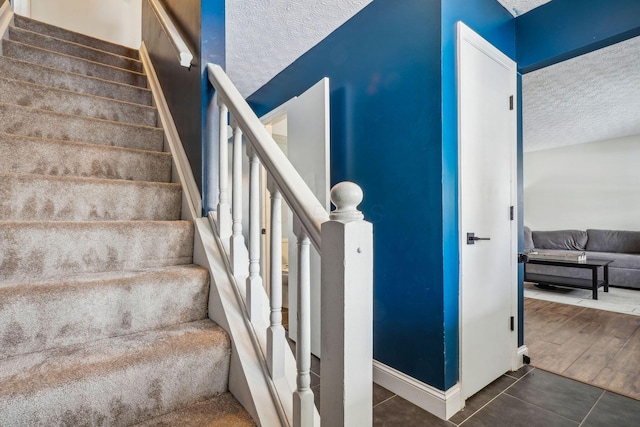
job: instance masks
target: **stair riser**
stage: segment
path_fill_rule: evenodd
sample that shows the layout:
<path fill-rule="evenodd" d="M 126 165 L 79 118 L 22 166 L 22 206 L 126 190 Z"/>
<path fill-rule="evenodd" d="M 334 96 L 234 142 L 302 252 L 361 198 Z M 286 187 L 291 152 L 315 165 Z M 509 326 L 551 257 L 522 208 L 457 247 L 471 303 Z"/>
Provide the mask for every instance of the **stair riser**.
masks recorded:
<path fill-rule="evenodd" d="M 143 88 L 108 81 L 67 72 L 44 66 L 37 65 L 11 58 L 0 56 L 0 75 L 4 77 L 72 91 L 144 105 L 151 106 L 151 92 Z"/>
<path fill-rule="evenodd" d="M 101 180 L 81 178 L 55 177 L 47 177 L 40 175 L 12 175 L 0 175 L 0 221 L 130 221 L 143 220 L 162 221 L 179 220 L 181 212 L 181 188 L 179 184 L 156 183 L 152 184 L 128 181 Z"/>
<path fill-rule="evenodd" d="M 193 266 L 169 268 L 157 271 L 123 274 L 119 278 L 109 273 L 104 279 L 92 278 L 38 285 L 27 283 L 10 288 L 0 288 L 0 337 L 8 337 L 0 348 L 0 358 L 12 356 L 118 336 L 205 319 L 207 315 L 208 281 L 208 272 L 204 269 Z"/>
<path fill-rule="evenodd" d="M 47 361 L 34 366 L 32 362 L 17 375 L 47 376 L 45 383 L 39 382 L 37 387 L 16 385 L 18 391 L 0 396 L 0 418 L 6 426 L 121 426 L 130 425 L 212 397 L 226 391 L 229 368 L 229 347 L 203 344 L 220 342 L 219 333 L 202 333 L 196 338 L 204 343 L 199 345 L 192 340 L 185 342 L 176 341 L 172 348 L 160 347 L 161 354 L 153 353 L 153 349 L 142 349 L 138 356 L 117 359 L 110 355 L 95 357 L 89 355 L 88 360 L 71 365 L 77 372 L 61 371 L 69 366 L 53 367 L 47 365 Z M 80 358 L 86 353 L 68 349 L 69 356 Z M 14 373 L 16 366 L 9 366 L 7 370 Z"/>
<path fill-rule="evenodd" d="M 119 122 L 149 126 L 155 127 L 157 122 L 157 113 L 154 108 L 128 103 L 115 101 L 110 99 L 85 95 L 70 91 L 55 89 L 26 82 L 0 78 L 0 93 L 2 93 L 2 102 L 12 104 L 75 115 Z"/>
<path fill-rule="evenodd" d="M 41 138 L 66 140 L 154 151 L 163 151 L 163 131 L 158 128 L 136 126 L 114 122 L 61 114 L 7 104 L 0 104 L 0 122 L 4 127 L 0 131 L 4 133 Z"/>
<path fill-rule="evenodd" d="M 138 59 L 138 53 L 136 50 L 97 39 L 40 22 L 34 21 L 27 18 L 15 15 L 14 20 L 15 26 L 35 32 L 45 34 L 60 39 L 69 41 L 112 53 L 123 56 Z"/>
<path fill-rule="evenodd" d="M 82 58 L 91 61 L 141 73 L 143 69 L 141 62 L 133 59 L 94 49 L 78 44 L 58 39 L 15 27 L 9 27 L 8 39 L 34 46 L 51 51 Z"/>
<path fill-rule="evenodd" d="M 11 40 L 2 40 L 2 51 L 4 56 L 10 57 L 36 64 L 45 64 L 49 67 L 55 68 L 61 70 L 98 78 L 124 84 L 142 87 L 146 87 L 146 77 L 141 74 L 113 67 L 108 66 L 78 58 L 41 49 L 28 45 L 15 42 Z"/>
<path fill-rule="evenodd" d="M 0 281 L 13 282 L 58 277 L 82 273 L 129 270 L 134 269 L 187 264 L 192 263 L 193 237 L 193 225 L 189 222 L 178 221 L 170 222 L 154 222 L 139 221 L 135 222 L 82 222 L 78 223 L 56 222 L 42 223 L 0 222 Z"/>
<path fill-rule="evenodd" d="M 3 160 L 0 164 L 0 173 L 38 174 L 43 175 L 88 177 L 108 179 L 116 179 L 146 181 L 151 182 L 171 182 L 171 156 L 166 153 L 132 150 L 64 141 L 46 140 L 18 137 L 14 135 L 0 134 L 0 156 Z"/>

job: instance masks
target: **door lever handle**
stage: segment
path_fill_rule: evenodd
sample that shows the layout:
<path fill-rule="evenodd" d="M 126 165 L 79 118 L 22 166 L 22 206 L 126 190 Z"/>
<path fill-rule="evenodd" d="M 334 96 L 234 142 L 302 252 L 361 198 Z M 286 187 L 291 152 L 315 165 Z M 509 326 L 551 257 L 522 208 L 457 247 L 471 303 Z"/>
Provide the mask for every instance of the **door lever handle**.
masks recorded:
<path fill-rule="evenodd" d="M 490 240 L 490 238 L 488 237 L 484 238 L 478 237 L 475 236 L 475 233 L 467 233 L 467 244 L 470 245 L 476 244 L 475 243 L 475 241 L 486 240 Z"/>

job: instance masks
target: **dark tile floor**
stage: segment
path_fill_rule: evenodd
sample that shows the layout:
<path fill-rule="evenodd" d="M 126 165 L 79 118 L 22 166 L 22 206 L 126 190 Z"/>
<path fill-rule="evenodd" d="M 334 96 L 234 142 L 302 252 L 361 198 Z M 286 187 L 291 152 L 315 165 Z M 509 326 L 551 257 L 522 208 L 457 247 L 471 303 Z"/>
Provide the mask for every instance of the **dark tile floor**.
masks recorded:
<path fill-rule="evenodd" d="M 538 369 L 526 366 L 518 371 L 507 373 L 469 399 L 464 409 L 456 414 L 448 421 L 444 421 L 419 408 L 402 398 L 375 384 L 373 391 L 373 415 L 375 427 L 399 426 L 406 427 L 413 426 L 516 427 L 595 426 L 618 427 L 640 427 L 640 401 L 635 400 Z M 318 408 L 320 407 L 320 368 L 319 359 L 312 357 L 312 387 Z"/>

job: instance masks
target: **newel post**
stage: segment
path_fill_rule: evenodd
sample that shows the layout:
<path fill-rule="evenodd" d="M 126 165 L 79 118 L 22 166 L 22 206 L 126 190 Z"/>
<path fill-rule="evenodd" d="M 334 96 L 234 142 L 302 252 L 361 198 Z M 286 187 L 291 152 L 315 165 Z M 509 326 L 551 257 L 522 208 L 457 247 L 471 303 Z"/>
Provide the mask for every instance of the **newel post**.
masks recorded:
<path fill-rule="evenodd" d="M 330 215 L 330 220 L 322 224 L 321 235 L 322 256 L 321 267 L 321 328 L 322 332 L 321 347 L 322 360 L 321 395 L 321 418 L 323 426 L 372 426 L 373 302 L 373 225 L 363 219 L 363 215 L 357 208 L 363 198 L 362 190 L 355 183 L 343 182 L 334 186 L 331 192 L 331 199 L 336 208 Z"/>

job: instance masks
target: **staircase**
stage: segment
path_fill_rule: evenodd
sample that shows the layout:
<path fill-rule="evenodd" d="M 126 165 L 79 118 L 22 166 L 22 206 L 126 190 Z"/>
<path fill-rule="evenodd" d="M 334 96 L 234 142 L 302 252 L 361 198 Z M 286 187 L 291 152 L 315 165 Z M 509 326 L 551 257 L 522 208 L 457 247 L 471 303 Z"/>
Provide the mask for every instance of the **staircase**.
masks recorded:
<path fill-rule="evenodd" d="M 180 184 L 171 183 L 172 155 L 163 152 L 164 132 L 157 125 L 156 113 L 138 52 L 15 15 L 1 46 L 0 74 L 0 426 L 122 426 L 126 425 L 227 426 L 249 426 L 255 423 L 227 390 L 231 347 L 227 334 L 207 317 L 209 271 L 192 264 L 194 229 L 192 222 L 180 220 L 182 192 Z"/>

